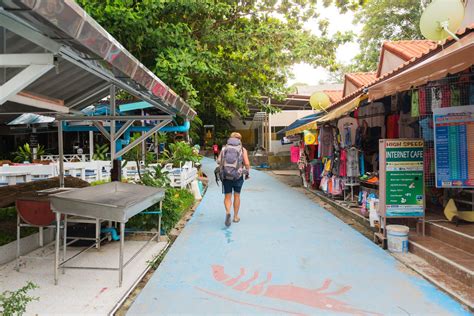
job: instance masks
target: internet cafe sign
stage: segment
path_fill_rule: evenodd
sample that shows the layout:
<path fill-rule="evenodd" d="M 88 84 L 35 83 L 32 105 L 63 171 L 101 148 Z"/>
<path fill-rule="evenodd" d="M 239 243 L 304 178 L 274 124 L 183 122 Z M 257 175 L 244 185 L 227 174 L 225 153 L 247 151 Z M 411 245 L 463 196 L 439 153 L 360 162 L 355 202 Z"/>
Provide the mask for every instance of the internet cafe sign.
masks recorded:
<path fill-rule="evenodd" d="M 380 161 L 379 159 L 380 181 L 380 207 L 379 212 L 382 217 L 423 217 L 425 205 L 424 190 L 424 176 L 423 155 L 424 141 L 420 139 L 404 139 L 396 140 L 384 139 L 379 142 Z"/>

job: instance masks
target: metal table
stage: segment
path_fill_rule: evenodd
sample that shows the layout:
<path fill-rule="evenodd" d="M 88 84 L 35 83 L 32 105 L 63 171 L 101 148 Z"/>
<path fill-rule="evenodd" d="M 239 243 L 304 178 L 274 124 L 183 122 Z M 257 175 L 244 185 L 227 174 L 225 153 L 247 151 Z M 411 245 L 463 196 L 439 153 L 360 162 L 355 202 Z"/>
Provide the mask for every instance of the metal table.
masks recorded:
<path fill-rule="evenodd" d="M 56 234 L 55 263 L 55 285 L 58 281 L 59 269 L 87 269 L 118 270 L 119 274 L 119 286 L 121 286 L 123 278 L 123 268 L 129 263 L 153 240 L 160 237 L 161 221 L 158 221 L 158 232 L 153 234 L 152 238 L 144 245 L 124 264 L 123 259 L 123 254 L 125 231 L 125 224 L 129 219 L 153 205 L 160 203 L 160 211 L 162 207 L 162 202 L 165 196 L 165 189 L 150 187 L 134 184 L 115 182 L 110 182 L 102 185 L 78 189 L 71 191 L 50 195 L 51 207 L 56 214 L 57 229 Z M 66 263 L 89 249 L 95 247 L 97 242 L 69 258 L 65 258 L 67 246 L 66 242 L 63 242 L 64 260 L 59 263 L 60 243 L 60 224 L 62 215 L 64 215 L 64 240 L 66 241 L 67 227 L 67 215 L 79 216 L 120 223 L 120 240 L 119 263 L 118 268 L 95 267 L 73 266 L 66 266 Z"/>

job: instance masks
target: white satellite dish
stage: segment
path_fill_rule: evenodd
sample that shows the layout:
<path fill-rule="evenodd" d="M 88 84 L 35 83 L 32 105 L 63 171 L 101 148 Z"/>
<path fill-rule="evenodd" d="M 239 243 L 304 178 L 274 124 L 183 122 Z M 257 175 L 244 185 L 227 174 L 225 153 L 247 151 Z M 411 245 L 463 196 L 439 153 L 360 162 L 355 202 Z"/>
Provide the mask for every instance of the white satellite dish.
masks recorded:
<path fill-rule="evenodd" d="M 464 18 L 465 11 L 463 3 L 459 0 L 435 0 L 429 4 L 423 13 L 420 20 L 420 30 L 424 37 L 430 40 L 437 41 L 441 41 L 450 36 L 459 41 L 459 39 L 455 34 L 458 29 L 461 25 Z"/>

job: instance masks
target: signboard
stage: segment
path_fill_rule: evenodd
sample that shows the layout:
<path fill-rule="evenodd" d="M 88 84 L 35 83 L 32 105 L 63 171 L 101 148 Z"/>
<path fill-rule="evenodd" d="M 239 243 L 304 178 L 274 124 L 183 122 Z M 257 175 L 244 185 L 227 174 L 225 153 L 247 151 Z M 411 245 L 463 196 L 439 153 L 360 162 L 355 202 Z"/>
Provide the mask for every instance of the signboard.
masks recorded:
<path fill-rule="evenodd" d="M 33 134 L 33 133 L 29 135 L 29 144 L 31 148 L 35 148 L 38 147 L 38 138 L 37 134 Z"/>
<path fill-rule="evenodd" d="M 435 169 L 436 187 L 441 188 L 474 188 L 474 105 L 469 106 L 464 106 L 434 109 L 433 111 L 435 154 Z"/>
<path fill-rule="evenodd" d="M 421 139 L 402 139 L 396 140 L 388 139 L 384 139 L 379 141 L 380 159 L 380 164 L 379 168 L 380 172 L 380 215 L 387 218 L 394 217 L 424 217 L 424 176 L 423 159 L 424 141 Z"/>

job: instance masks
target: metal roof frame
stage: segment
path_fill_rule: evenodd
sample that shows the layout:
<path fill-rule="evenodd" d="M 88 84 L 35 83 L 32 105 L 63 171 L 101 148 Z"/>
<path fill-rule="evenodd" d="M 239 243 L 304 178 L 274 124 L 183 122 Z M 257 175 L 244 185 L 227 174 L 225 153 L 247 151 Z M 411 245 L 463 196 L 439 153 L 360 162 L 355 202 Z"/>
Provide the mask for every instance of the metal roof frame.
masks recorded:
<path fill-rule="evenodd" d="M 0 37 L 4 37 L 6 47 L 0 47 L 0 61 L 7 65 L 9 60 L 29 60 L 24 53 L 41 54 L 47 62 L 42 68 L 42 73 L 35 77 L 31 74 L 29 85 L 16 87 L 7 102 L 0 106 L 0 112 L 11 113 L 22 103 L 27 105 L 24 112 L 37 113 L 45 111 L 35 107 L 39 104 L 43 109 L 66 112 L 80 109 L 107 96 L 111 85 L 124 90 L 151 105 L 166 114 L 183 116 L 187 119 L 193 119 L 196 113 L 189 105 L 127 51 L 108 33 L 90 17 L 74 1 L 60 1 L 62 12 L 52 12 L 45 10 L 45 1 L 3 0 L 0 9 Z M 41 92 L 50 91 L 57 95 L 66 95 L 61 86 L 65 81 L 76 86 L 83 84 L 88 85 L 75 95 L 71 90 L 64 100 L 65 108 L 55 107 L 53 101 L 63 99 L 49 95 L 41 100 Z M 114 49 L 112 59 L 99 53 L 96 46 L 98 42 L 88 42 L 83 38 L 86 30 L 90 36 L 101 36 L 104 45 L 109 45 L 109 52 Z M 9 74 L 3 81 L 9 82 L 18 74 L 8 68 Z M 27 92 L 26 96 L 18 97 L 16 90 Z M 30 91 L 39 95 L 31 101 Z M 72 34 L 70 23 L 78 27 Z"/>

